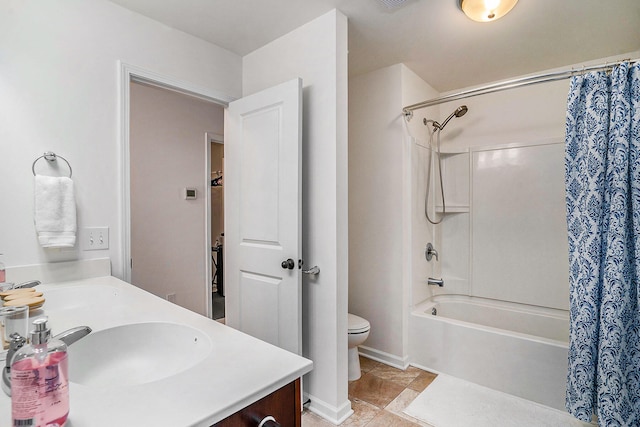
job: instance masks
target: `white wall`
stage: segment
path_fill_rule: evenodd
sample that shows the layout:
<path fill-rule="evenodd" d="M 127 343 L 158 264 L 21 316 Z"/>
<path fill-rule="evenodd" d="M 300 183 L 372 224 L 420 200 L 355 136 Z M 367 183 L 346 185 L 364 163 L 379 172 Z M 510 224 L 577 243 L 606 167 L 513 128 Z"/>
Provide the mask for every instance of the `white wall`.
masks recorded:
<path fill-rule="evenodd" d="M 365 318 L 371 323 L 370 337 L 359 349 L 364 355 L 404 368 L 408 362 L 408 329 L 406 323 L 412 285 L 421 279 L 423 284 L 433 267 L 424 260 L 424 248 L 432 232 L 421 211 L 424 200 L 424 182 L 421 165 L 428 159 L 428 152 L 413 143 L 412 138 L 425 139 L 426 132 L 422 123 L 424 113 L 419 111 L 411 121 L 406 122 L 401 113 L 403 107 L 436 95 L 435 91 L 404 65 L 398 64 L 349 79 L 349 175 L 350 260 L 349 289 L 349 311 Z"/>
<path fill-rule="evenodd" d="M 367 319 L 371 325 L 370 335 L 360 351 L 375 350 L 377 358 L 384 358 L 396 365 L 403 365 L 402 305 L 403 301 L 403 258 L 405 254 L 402 247 L 403 213 L 403 153 L 402 122 L 399 114 L 401 107 L 401 65 L 395 65 L 349 79 L 349 312 Z"/>
<path fill-rule="evenodd" d="M 336 423 L 351 414 L 347 393 L 347 270 L 348 266 L 347 177 L 347 21 L 345 16 L 335 10 L 320 17 L 248 55 L 243 58 L 243 94 L 247 95 L 297 77 L 303 78 L 303 256 L 307 266 L 318 265 L 322 271 L 315 280 L 304 277 L 303 285 L 303 354 L 314 361 L 314 370 L 304 378 L 304 392 L 311 400 L 309 409 Z"/>
<path fill-rule="evenodd" d="M 222 135 L 224 111 L 222 106 L 172 91 L 142 84 L 131 83 L 130 116 L 131 248 L 132 268 L 131 283 L 163 298 L 173 293 L 177 304 L 203 315 L 207 316 L 207 300 L 205 271 L 210 259 L 205 243 L 206 192 L 212 191 L 205 184 L 205 162 L 206 152 L 205 135 L 207 131 Z M 189 200 L 184 199 L 184 191 L 187 187 L 197 189 L 197 199 Z"/>
<path fill-rule="evenodd" d="M 8 266 L 36 264 L 56 261 L 110 257 L 113 264 L 113 275 L 122 277 L 121 170 L 118 108 L 118 60 L 234 97 L 241 95 L 241 58 L 219 47 L 165 26 L 104 0 L 24 0 L 0 2 L 0 160 L 0 193 L 3 199 L 0 214 L 0 249 Z M 33 192 L 32 161 L 46 151 L 53 151 L 65 157 L 73 167 L 79 227 L 106 226 L 110 227 L 110 247 L 108 251 L 81 251 L 77 247 L 69 251 L 44 250 L 38 246 L 32 220 Z"/>
<path fill-rule="evenodd" d="M 440 105 L 441 117 L 437 120 L 443 120 L 460 105 L 467 105 L 469 109 L 467 115 L 451 120 L 441 135 L 443 149 L 461 148 L 537 141 L 550 138 L 564 137 L 564 130 L 566 110 L 566 101 L 569 85 L 569 80 L 564 80 L 484 95 L 457 101 L 445 103 Z"/>

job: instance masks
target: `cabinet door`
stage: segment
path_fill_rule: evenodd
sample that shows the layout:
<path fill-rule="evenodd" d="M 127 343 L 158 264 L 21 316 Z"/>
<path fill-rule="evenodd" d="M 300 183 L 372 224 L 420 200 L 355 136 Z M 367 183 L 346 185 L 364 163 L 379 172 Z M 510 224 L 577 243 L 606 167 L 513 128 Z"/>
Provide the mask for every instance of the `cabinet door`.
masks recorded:
<path fill-rule="evenodd" d="M 268 416 L 272 416 L 282 427 L 301 427 L 300 380 L 297 379 L 276 391 L 217 423 L 212 427 L 257 427 L 262 419 Z"/>

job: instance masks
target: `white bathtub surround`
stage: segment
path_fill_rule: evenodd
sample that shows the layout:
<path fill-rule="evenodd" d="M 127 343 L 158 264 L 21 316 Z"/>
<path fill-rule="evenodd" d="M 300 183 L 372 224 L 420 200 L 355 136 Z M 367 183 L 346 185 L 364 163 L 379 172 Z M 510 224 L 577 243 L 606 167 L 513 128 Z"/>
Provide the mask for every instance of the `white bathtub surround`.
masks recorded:
<path fill-rule="evenodd" d="M 87 325 L 93 329 L 92 334 L 110 334 L 117 326 L 152 323 L 182 329 L 193 330 L 203 353 L 195 355 L 190 366 L 172 366 L 172 375 L 155 375 L 150 380 L 137 378 L 135 385 L 120 385 L 117 376 L 102 379 L 99 385 L 85 379 L 82 384 L 73 381 L 85 378 L 73 369 L 87 364 L 73 359 L 75 350 L 70 345 L 70 425 L 88 427 L 109 427 L 115 424 L 127 425 L 180 426 L 210 426 L 310 371 L 312 366 L 311 361 L 256 339 L 171 303 L 115 278 L 108 276 L 103 277 L 37 286 L 46 296 L 44 308 L 54 334 L 79 325 Z M 0 424 L 6 425 L 10 419 L 10 397 L 0 394 Z M 85 353 L 79 341 L 76 358 Z M 122 357 L 126 357 L 126 347 L 122 348 Z"/>
<path fill-rule="evenodd" d="M 410 352 L 412 364 L 447 374 L 564 411 L 568 331 L 566 221 L 564 209 L 563 162 L 564 145 L 562 138 L 544 138 L 509 142 L 493 145 L 457 144 L 469 134 L 475 136 L 477 120 L 488 112 L 470 98 L 468 115 L 451 123 L 443 134 L 445 151 L 443 155 L 443 180 L 450 210 L 444 217 L 440 228 L 441 265 L 445 288 L 430 287 L 437 296 L 415 306 L 410 318 Z M 432 309 L 439 315 L 432 316 Z"/>
<path fill-rule="evenodd" d="M 408 415 L 435 426 L 442 427 L 466 427 L 470 426 L 479 427 L 517 427 L 526 426 L 549 427 L 591 427 L 592 425 L 578 420 L 565 413 L 516 397 L 449 376 L 441 374 L 403 411 Z"/>
<path fill-rule="evenodd" d="M 566 368 L 568 347 L 567 340 L 568 321 L 564 311 L 539 308 L 522 304 L 499 302 L 464 296 L 447 296 L 427 300 L 415 306 L 410 317 L 411 355 L 411 364 L 429 371 L 443 373 L 564 411 Z M 434 307 L 440 314 L 435 316 L 431 314 Z"/>

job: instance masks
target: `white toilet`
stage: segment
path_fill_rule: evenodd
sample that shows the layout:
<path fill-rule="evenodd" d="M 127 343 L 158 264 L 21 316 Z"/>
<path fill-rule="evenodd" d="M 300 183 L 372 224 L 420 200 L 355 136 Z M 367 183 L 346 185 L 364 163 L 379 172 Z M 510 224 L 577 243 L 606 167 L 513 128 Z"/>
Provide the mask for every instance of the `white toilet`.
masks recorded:
<path fill-rule="evenodd" d="M 359 362 L 358 346 L 364 343 L 364 341 L 368 338 L 370 330 L 370 324 L 367 320 L 350 313 L 348 315 L 348 380 L 353 381 L 359 379 L 361 375 L 360 363 Z"/>

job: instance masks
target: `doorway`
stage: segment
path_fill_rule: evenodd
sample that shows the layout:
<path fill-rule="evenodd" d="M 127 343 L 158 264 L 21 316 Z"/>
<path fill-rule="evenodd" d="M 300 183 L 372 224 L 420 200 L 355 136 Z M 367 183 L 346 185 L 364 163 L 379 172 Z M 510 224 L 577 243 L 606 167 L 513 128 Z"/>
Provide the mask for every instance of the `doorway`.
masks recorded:
<path fill-rule="evenodd" d="M 205 143 L 210 152 L 210 176 L 211 178 L 209 207 L 210 217 L 207 221 L 211 226 L 211 258 L 212 272 L 211 277 L 212 319 L 224 322 L 225 317 L 224 280 L 224 191 L 223 187 L 224 183 L 224 144 L 223 135 L 210 132 L 206 133 Z"/>
<path fill-rule="evenodd" d="M 222 142 L 224 115 L 224 107 L 216 103 L 154 85 L 130 82 L 130 136 L 129 140 L 130 202 L 130 253 L 131 283 L 154 294 L 200 314 L 213 318 L 212 288 L 218 285 L 212 279 L 212 231 L 212 223 L 206 218 L 219 218 L 218 214 L 212 214 L 211 183 L 209 170 L 222 171 L 221 165 L 212 167 L 210 152 L 219 150 L 211 150 L 211 140 Z M 216 311 L 220 312 L 220 302 Z"/>
<path fill-rule="evenodd" d="M 233 196 L 226 199 L 225 216 L 226 243 L 224 247 L 225 270 L 237 273 L 243 270 L 245 291 L 239 292 L 241 285 L 225 286 L 225 319 L 234 321 L 227 324 L 245 331 L 255 329 L 267 330 L 272 338 L 276 329 L 280 347 L 299 353 L 302 347 L 301 310 L 301 168 L 302 80 L 298 78 L 261 91 L 233 102 L 232 98 L 125 64 L 120 62 L 122 167 L 123 187 L 123 251 L 124 279 L 130 282 L 136 262 L 132 257 L 132 200 L 131 188 L 130 129 L 130 87 L 135 81 L 229 108 L 221 110 L 224 121 L 235 125 L 223 130 L 227 144 L 225 162 L 234 166 L 225 170 L 234 173 L 233 179 L 226 179 L 225 194 Z M 205 315 L 212 317 L 211 247 L 210 222 L 204 219 L 211 212 L 203 207 L 204 236 L 206 244 L 201 257 L 205 272 L 200 278 L 203 284 L 200 296 L 207 306 Z M 186 195 L 207 194 L 211 181 L 210 156 L 200 156 L 205 170 L 200 188 L 181 188 L 180 193 Z M 267 298 L 273 302 L 274 312 L 251 308 L 257 301 L 262 309 Z M 269 286 L 259 288 L 261 292 L 247 292 L 247 288 L 263 282 Z M 245 123 L 251 131 L 242 133 L 237 126 L 244 120 L 249 120 Z M 266 249 L 269 256 L 252 256 L 251 251 Z M 240 248 L 238 228 L 242 224 L 244 244 Z M 240 305 L 244 308 L 244 326 L 239 324 Z M 241 256 L 252 265 L 241 267 L 238 262 Z M 192 285 L 181 276 L 175 280 Z M 255 333 L 257 337 L 271 342 L 275 341 Z M 153 292 L 169 299 L 171 295 Z M 252 138 L 239 140 L 240 134 Z M 175 224 L 171 222 L 167 228 L 174 228 Z M 150 252 L 158 247 L 148 247 Z M 253 209 L 257 205 L 265 208 Z"/>

